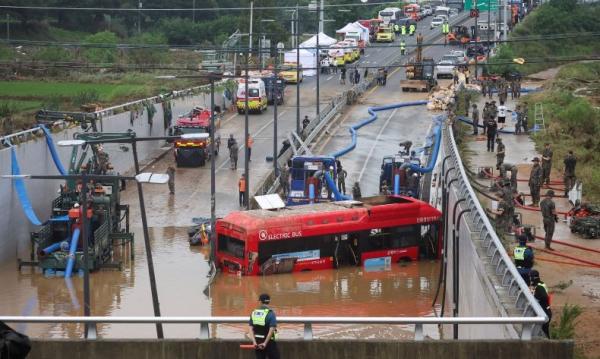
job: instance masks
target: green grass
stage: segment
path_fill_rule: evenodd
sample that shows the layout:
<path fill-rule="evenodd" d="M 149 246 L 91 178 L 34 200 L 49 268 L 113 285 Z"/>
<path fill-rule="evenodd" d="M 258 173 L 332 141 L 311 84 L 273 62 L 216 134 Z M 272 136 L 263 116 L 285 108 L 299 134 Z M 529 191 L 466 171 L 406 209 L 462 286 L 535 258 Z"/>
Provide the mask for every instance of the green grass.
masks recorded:
<path fill-rule="evenodd" d="M 7 102 L 12 111 L 18 112 L 34 110 L 40 109 L 42 105 L 42 101 L 30 100 L 10 100 L 8 101 L 0 100 L 0 103 L 5 103 Z"/>
<path fill-rule="evenodd" d="M 45 98 L 53 96 L 58 96 L 67 98 L 76 96 L 78 94 L 85 91 L 96 91 L 99 95 L 101 101 L 107 101 L 144 93 L 145 86 L 132 84 L 102 84 L 86 83 L 64 82 L 26 81 L 0 81 L 0 98 L 22 99 L 37 98 Z"/>

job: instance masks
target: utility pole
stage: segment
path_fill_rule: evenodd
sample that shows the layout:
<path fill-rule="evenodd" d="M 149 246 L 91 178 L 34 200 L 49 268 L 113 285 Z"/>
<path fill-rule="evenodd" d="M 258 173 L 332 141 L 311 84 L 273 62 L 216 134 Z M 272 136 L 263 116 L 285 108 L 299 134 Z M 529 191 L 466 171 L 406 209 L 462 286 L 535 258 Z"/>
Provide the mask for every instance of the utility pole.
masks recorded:
<path fill-rule="evenodd" d="M 479 44 L 478 35 L 478 25 L 479 11 L 477 7 L 477 0 L 474 0 L 476 16 L 475 19 L 475 28 L 474 32 L 475 42 Z M 475 78 L 477 81 L 478 77 L 478 53 L 476 53 L 475 58 Z"/>
<path fill-rule="evenodd" d="M 245 156 L 244 169 L 244 173 L 246 186 L 245 189 L 246 193 L 243 205 L 248 211 L 250 209 L 250 205 L 249 196 L 250 190 L 249 155 L 248 147 L 249 127 L 249 113 L 248 94 L 249 90 L 248 86 L 249 76 L 249 60 L 250 52 L 248 51 L 246 55 L 245 70 L 245 112 L 244 135 L 244 152 Z"/>
<path fill-rule="evenodd" d="M 138 34 L 142 33 L 141 32 L 141 10 L 143 6 L 142 2 L 140 1 L 138 5 Z"/>
<path fill-rule="evenodd" d="M 322 30 L 321 8 L 317 3 L 317 17 L 318 25 L 316 41 L 316 60 L 317 64 L 316 69 L 317 67 L 316 80 L 316 119 L 320 121 L 320 73 L 321 69 L 320 64 L 320 54 L 319 41 L 320 33 Z M 323 0 L 321 0 L 321 6 L 323 5 Z"/>
<path fill-rule="evenodd" d="M 504 0 L 503 9 L 503 15 L 504 19 L 503 24 L 504 22 L 503 36 L 503 40 L 506 41 L 507 39 L 507 30 L 508 26 L 507 15 L 508 0 Z"/>
<path fill-rule="evenodd" d="M 296 14 L 295 19 L 296 24 L 295 26 L 296 50 L 297 56 L 296 69 L 296 76 L 297 74 L 296 81 L 296 133 L 299 135 L 301 131 L 300 122 L 300 78 L 299 80 L 300 72 L 300 57 L 299 50 L 300 52 L 299 43 L 299 7 L 297 3 L 296 8 Z"/>
<path fill-rule="evenodd" d="M 195 8 L 196 0 L 193 0 L 193 4 L 192 17 L 193 22 L 195 23 Z"/>
<path fill-rule="evenodd" d="M 248 49 L 249 47 L 249 53 L 253 52 L 252 51 L 253 29 L 253 1 L 251 1 L 250 4 L 250 16 L 249 35 L 249 44 Z"/>
<path fill-rule="evenodd" d="M 319 22 L 318 31 L 319 33 L 324 32 L 324 0 L 321 0 L 320 2 L 320 6 L 318 11 L 319 15 L 318 20 L 319 18 Z"/>
<path fill-rule="evenodd" d="M 88 222 L 87 214 L 88 210 L 88 179 L 84 172 L 82 179 L 81 200 L 80 198 L 82 212 L 80 230 L 80 237 L 82 242 L 83 258 L 84 283 L 83 287 L 84 303 L 84 316 L 88 318 L 91 314 L 90 291 L 89 268 L 89 263 Z M 84 327 L 84 337 L 88 339 L 89 326 L 87 322 Z"/>
<path fill-rule="evenodd" d="M 278 109 L 279 85 L 278 81 L 283 81 L 278 79 L 278 63 L 279 62 L 275 61 L 274 72 L 275 76 L 274 83 L 274 88 L 273 103 L 274 107 L 273 118 L 274 119 L 273 124 L 274 137 L 273 140 L 273 156 L 274 174 L 275 178 L 279 175 L 278 169 L 278 155 L 277 151 L 278 147 L 278 141 L 277 137 L 278 133 L 277 125 L 278 119 L 278 112 L 277 114 Z"/>
<path fill-rule="evenodd" d="M 216 131 L 214 110 L 215 106 L 215 86 L 214 82 L 215 80 L 213 74 L 210 75 L 210 91 L 211 95 L 210 100 L 211 107 L 210 138 L 211 166 L 211 201 L 210 205 L 211 211 L 210 254 L 211 272 L 216 258 L 216 252 L 215 254 L 216 247 L 215 243 L 216 239 L 216 200 L 215 195 L 216 191 L 215 174 L 216 170 L 215 155 L 215 129 Z"/>
<path fill-rule="evenodd" d="M 487 57 L 489 60 L 490 50 L 490 40 L 491 20 L 491 2 L 492 1 L 488 0 L 488 11 L 487 30 Z"/>

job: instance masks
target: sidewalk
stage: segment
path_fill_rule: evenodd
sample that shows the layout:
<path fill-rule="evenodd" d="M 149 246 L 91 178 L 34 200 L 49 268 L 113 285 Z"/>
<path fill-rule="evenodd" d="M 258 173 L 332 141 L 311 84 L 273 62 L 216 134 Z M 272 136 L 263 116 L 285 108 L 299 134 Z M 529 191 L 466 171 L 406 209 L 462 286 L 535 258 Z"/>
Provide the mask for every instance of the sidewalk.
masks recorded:
<path fill-rule="evenodd" d="M 535 252 L 535 267 L 553 294 L 553 322 L 560 316 L 561 307 L 567 304 L 577 304 L 583 308 L 583 314 L 579 317 L 576 332 L 577 345 L 588 355 L 595 357 L 600 354 L 600 342 L 595 329 L 600 316 L 600 268 L 574 260 L 579 259 L 600 264 L 600 254 L 594 251 L 584 250 L 553 242 L 554 253 L 543 251 L 544 245 L 543 240 L 538 240 L 531 244 Z M 535 157 L 541 157 L 541 153 L 536 150 L 534 142 L 528 135 L 500 134 L 506 148 L 505 162 L 518 165 L 518 191 L 528 195 L 530 191 L 527 183 L 532 165 L 531 160 Z M 496 152 L 487 152 L 485 135 L 473 136 L 470 125 L 465 142 L 470 169 L 476 173 L 480 167 L 492 167 L 494 175 L 499 175 L 495 168 L 496 160 Z M 559 215 L 553 239 L 570 244 L 581 246 L 595 250 L 600 250 L 600 241 L 588 240 L 572 234 L 564 215 Z M 550 181 L 561 182 L 552 186 L 557 197 L 554 197 L 557 212 L 566 212 L 572 209 L 566 198 L 560 197 L 564 192 L 561 174 L 553 168 Z M 536 235 L 543 238 L 544 232 L 541 213 L 516 207 L 516 213 L 522 213 L 523 223 L 534 226 Z M 506 251 L 511 255 L 515 244 L 515 236 L 504 236 L 510 244 Z M 480 114 L 480 124 L 484 103 L 491 100 L 487 96 L 479 99 L 477 103 Z M 517 99 L 511 100 L 509 95 L 506 105 L 510 110 L 514 110 L 517 104 Z M 508 115 L 505 130 L 513 131 L 515 123 Z M 491 208 L 491 200 L 480 195 L 483 207 Z M 545 185 L 540 192 L 542 200 L 548 189 Z M 478 181 L 489 186 L 491 180 L 483 179 Z M 523 87 L 536 87 L 541 84 L 530 84 L 523 84 Z M 554 157 L 553 164 L 559 163 L 564 159 Z M 499 105 L 498 96 L 494 95 L 492 99 Z M 526 196 L 526 204 L 531 203 L 531 197 Z M 533 119 L 529 119 L 529 126 L 533 127 Z M 558 256 L 565 255 L 576 259 Z"/>

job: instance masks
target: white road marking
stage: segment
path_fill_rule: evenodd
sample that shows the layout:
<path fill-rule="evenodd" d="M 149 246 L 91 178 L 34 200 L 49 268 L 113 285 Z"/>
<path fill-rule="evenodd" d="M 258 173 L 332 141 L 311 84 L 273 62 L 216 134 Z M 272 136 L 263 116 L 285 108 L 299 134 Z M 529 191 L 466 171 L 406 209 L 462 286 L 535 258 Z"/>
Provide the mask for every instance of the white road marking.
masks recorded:
<path fill-rule="evenodd" d="M 334 76 L 330 76 L 325 80 L 327 81 L 331 80 Z"/>
<path fill-rule="evenodd" d="M 369 152 L 367 157 L 361 170 L 357 181 L 360 182 L 363 176 L 370 159 L 379 140 L 385 129 L 395 114 L 397 110 L 397 107 L 390 115 L 380 130 Z"/>

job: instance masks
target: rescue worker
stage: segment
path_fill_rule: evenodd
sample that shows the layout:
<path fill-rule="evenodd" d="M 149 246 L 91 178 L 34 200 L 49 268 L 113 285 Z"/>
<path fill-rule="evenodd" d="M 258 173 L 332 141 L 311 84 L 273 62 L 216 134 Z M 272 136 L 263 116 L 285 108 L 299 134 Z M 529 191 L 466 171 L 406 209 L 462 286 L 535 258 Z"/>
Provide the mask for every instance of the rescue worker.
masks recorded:
<path fill-rule="evenodd" d="M 528 133 L 528 108 L 526 103 L 523 108 L 522 117 L 522 126 L 523 132 Z"/>
<path fill-rule="evenodd" d="M 406 47 L 406 43 L 405 43 L 404 39 L 401 39 L 400 44 L 400 51 L 402 56 L 406 55 L 405 54 Z"/>
<path fill-rule="evenodd" d="M 487 85 L 488 81 L 487 80 L 483 80 L 480 82 L 481 88 L 481 94 L 484 98 L 486 94 Z"/>
<path fill-rule="evenodd" d="M 354 76 L 354 82 L 355 84 L 359 84 L 360 82 L 360 74 L 357 67 L 356 69 L 355 67 Z"/>
<path fill-rule="evenodd" d="M 400 26 L 398 24 L 394 24 L 394 31 L 396 35 L 400 32 Z"/>
<path fill-rule="evenodd" d="M 489 117 L 487 121 L 485 123 L 487 139 L 487 151 L 489 152 L 493 152 L 494 150 L 494 143 L 497 132 L 497 124 L 495 120 L 491 117 Z"/>
<path fill-rule="evenodd" d="M 548 317 L 548 321 L 542 325 L 542 329 L 548 338 L 550 338 L 550 322 L 552 318 L 552 313 L 550 305 L 550 297 L 548 289 L 544 282 L 541 279 L 538 271 L 533 269 L 530 273 L 531 284 L 533 285 L 534 296 Z"/>
<path fill-rule="evenodd" d="M 347 171 L 345 170 L 340 166 L 338 166 L 338 175 L 337 179 L 338 185 L 338 189 L 341 193 L 345 195 L 346 193 L 345 180 L 347 176 Z"/>
<path fill-rule="evenodd" d="M 284 197 L 287 197 L 289 190 L 290 185 L 289 182 L 289 178 L 290 174 L 288 165 L 284 164 L 280 171 L 280 182 L 282 189 Z"/>
<path fill-rule="evenodd" d="M 361 190 L 358 182 L 355 182 L 352 189 L 353 197 L 354 200 L 360 200 L 362 196 L 361 194 Z"/>
<path fill-rule="evenodd" d="M 497 143 L 496 156 L 497 160 L 496 167 L 497 170 L 500 170 L 500 167 L 504 161 L 505 157 L 505 146 L 503 143 L 501 138 L 497 136 L 496 143 Z"/>
<path fill-rule="evenodd" d="M 477 105 L 478 104 L 473 103 L 472 106 L 472 121 L 473 131 L 473 135 L 478 135 L 479 121 L 479 111 Z"/>
<path fill-rule="evenodd" d="M 401 35 L 404 36 L 406 35 L 407 29 L 405 24 L 402 24 L 401 27 Z"/>
<path fill-rule="evenodd" d="M 304 130 L 310 123 L 310 121 L 307 115 L 306 114 L 302 122 L 303 128 Z"/>
<path fill-rule="evenodd" d="M 387 68 L 384 68 L 383 71 L 383 86 L 386 86 L 387 82 L 388 72 Z"/>
<path fill-rule="evenodd" d="M 515 134 L 521 134 L 522 132 L 523 114 L 522 114 L 520 105 L 517 105 L 514 112 L 516 115 Z"/>
<path fill-rule="evenodd" d="M 246 191 L 247 193 L 246 178 L 245 173 L 243 173 L 240 178 L 238 182 L 239 198 L 239 206 L 242 207 L 245 205 L 246 201 Z"/>
<path fill-rule="evenodd" d="M 229 149 L 230 153 L 230 157 L 231 167 L 232 170 L 236 170 L 237 168 L 238 156 L 239 148 L 237 143 L 234 139 L 234 141 Z"/>
<path fill-rule="evenodd" d="M 416 27 L 414 23 L 411 23 L 409 27 L 409 35 L 412 36 L 413 36 L 416 29 Z"/>
<path fill-rule="evenodd" d="M 105 175 L 106 175 L 109 161 L 109 157 L 107 153 L 103 150 L 103 148 L 100 144 L 97 149 L 96 157 L 97 159 L 98 167 L 96 171 L 95 170 L 96 174 Z"/>
<path fill-rule="evenodd" d="M 507 171 L 511 171 L 510 183 L 512 191 L 517 190 L 517 182 L 518 168 L 516 165 L 509 163 L 503 163 L 500 167 L 500 175 L 501 177 L 506 179 L 507 177 Z"/>
<path fill-rule="evenodd" d="M 555 250 L 551 246 L 553 234 L 555 229 L 555 223 L 558 222 L 558 217 L 556 213 L 556 209 L 555 204 L 552 198 L 554 195 L 554 191 L 549 189 L 546 193 L 546 197 L 540 204 L 540 209 L 542 214 L 545 233 L 544 239 L 545 243 L 545 248 L 549 250 Z"/>
<path fill-rule="evenodd" d="M 572 150 L 569 150 L 567 155 L 564 160 L 564 164 L 565 168 L 564 171 L 565 197 L 568 197 L 568 192 L 572 189 L 575 184 L 576 180 L 575 169 L 577 160 L 574 155 Z"/>
<path fill-rule="evenodd" d="M 233 144 L 237 142 L 236 141 L 233 134 L 230 134 L 230 135 L 228 139 L 227 146 L 228 150 L 230 150 Z"/>
<path fill-rule="evenodd" d="M 368 67 L 365 67 L 364 73 L 363 76 L 364 80 L 367 81 L 369 76 L 369 71 Z"/>
<path fill-rule="evenodd" d="M 344 67 L 341 68 L 340 79 L 340 84 L 345 85 L 346 83 L 346 68 Z"/>
<path fill-rule="evenodd" d="M 276 337 L 277 325 L 275 312 L 269 308 L 270 300 L 270 296 L 264 293 L 259 296 L 260 306 L 251 313 L 249 324 L 250 328 L 250 336 L 255 347 L 255 354 L 257 358 L 279 359 L 280 357 L 279 351 L 275 339 Z"/>
<path fill-rule="evenodd" d="M 449 25 L 447 21 L 448 20 L 445 20 L 441 27 L 442 33 L 444 37 L 444 44 L 446 47 L 448 38 L 449 30 Z"/>
<path fill-rule="evenodd" d="M 532 199 L 532 206 L 538 206 L 540 199 L 540 191 L 542 183 L 542 171 L 541 167 L 539 163 L 539 158 L 535 157 L 532 161 L 534 162 L 530 175 L 528 185 L 529 183 L 530 192 Z"/>
<path fill-rule="evenodd" d="M 550 179 L 552 163 L 553 152 L 551 148 L 550 147 L 550 143 L 545 143 L 545 147 L 542 153 L 542 183 L 545 183 L 547 185 L 551 184 L 550 183 Z"/>
<path fill-rule="evenodd" d="M 510 222 L 511 218 L 509 218 L 510 212 L 509 204 L 502 198 L 498 203 L 497 209 L 491 212 L 496 215 L 496 230 L 503 232 L 508 232 Z"/>
<path fill-rule="evenodd" d="M 514 248 L 513 253 L 515 264 L 519 273 L 529 287 L 531 284 L 530 275 L 534 262 L 534 254 L 533 249 L 529 246 L 527 246 L 527 237 L 524 233 L 518 236 L 519 244 Z"/>
<path fill-rule="evenodd" d="M 246 141 L 246 145 L 248 156 L 248 161 L 251 162 L 251 158 L 252 148 L 254 141 L 252 137 L 251 137 L 249 133 Z"/>
<path fill-rule="evenodd" d="M 488 81 L 487 89 L 488 93 L 488 96 L 491 100 L 493 92 L 495 88 L 495 85 L 493 81 L 491 80 Z"/>
<path fill-rule="evenodd" d="M 167 173 L 169 177 L 168 181 L 168 185 L 169 191 L 171 195 L 175 194 L 175 168 L 171 166 L 170 165 L 167 169 Z"/>
<path fill-rule="evenodd" d="M 386 195 L 390 195 L 390 191 L 386 180 L 384 180 L 382 181 L 381 190 L 381 194 Z"/>
<path fill-rule="evenodd" d="M 327 191 L 328 195 L 327 197 L 331 199 L 333 194 L 333 190 L 329 184 L 329 183 L 324 180 L 322 181 L 323 185 L 327 187 Z M 336 177 L 335 179 L 334 167 L 332 166 L 330 166 L 328 172 L 330 178 L 334 184 L 335 184 Z"/>

